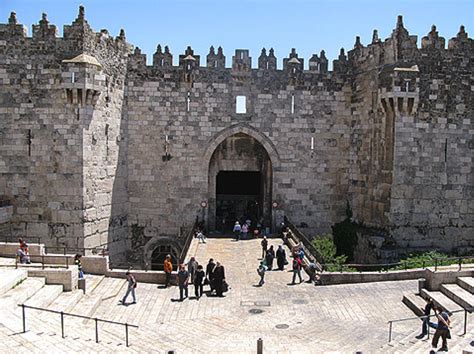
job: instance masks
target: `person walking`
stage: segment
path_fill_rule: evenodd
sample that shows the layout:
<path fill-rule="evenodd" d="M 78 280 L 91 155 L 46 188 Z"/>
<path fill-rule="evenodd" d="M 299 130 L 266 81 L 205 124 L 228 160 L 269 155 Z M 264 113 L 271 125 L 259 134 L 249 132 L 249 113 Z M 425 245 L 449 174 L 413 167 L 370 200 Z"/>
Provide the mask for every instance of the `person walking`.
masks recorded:
<path fill-rule="evenodd" d="M 127 271 L 126 274 L 126 279 L 128 283 L 128 285 L 126 293 L 121 302 L 124 305 L 126 305 L 126 299 L 131 292 L 133 301 L 132 304 L 136 304 L 136 301 L 135 290 L 137 286 L 137 282 L 135 278 L 130 272 L 131 271 Z"/>
<path fill-rule="evenodd" d="M 182 263 L 179 267 L 178 276 L 178 281 L 180 296 L 180 301 L 183 301 L 185 297 L 186 299 L 188 296 L 188 291 L 189 273 L 186 269 L 185 265 Z M 184 293 L 184 298 L 183 295 L 183 291 Z"/>
<path fill-rule="evenodd" d="M 267 250 L 265 258 L 267 267 L 268 267 L 268 270 L 272 270 L 273 266 L 273 261 L 275 257 L 275 254 L 274 249 L 272 244 L 268 250 Z"/>
<path fill-rule="evenodd" d="M 193 283 L 194 281 L 194 277 L 196 269 L 197 269 L 198 263 L 195 259 L 195 257 L 191 257 L 188 263 L 187 264 L 187 268 L 190 275 L 191 282 Z"/>
<path fill-rule="evenodd" d="M 213 259 L 211 258 L 208 263 L 206 267 L 206 279 L 208 284 L 209 284 L 211 292 L 211 294 L 214 289 L 213 285 L 214 275 L 214 271 L 216 264 L 215 264 Z"/>
<path fill-rule="evenodd" d="M 216 290 L 216 295 L 219 297 L 223 297 L 223 283 L 225 280 L 225 271 L 224 267 L 220 262 L 216 262 L 216 266 L 213 273 L 214 277 L 213 281 L 215 290 Z"/>
<path fill-rule="evenodd" d="M 422 333 L 415 338 L 420 339 L 421 339 L 428 334 L 428 330 L 430 319 L 429 317 L 432 309 L 433 309 L 434 305 L 433 300 L 430 298 L 426 300 L 426 304 L 423 310 L 424 316 L 427 316 L 423 319 L 422 326 Z"/>
<path fill-rule="evenodd" d="M 264 259 L 266 255 L 268 245 L 268 241 L 266 237 L 267 236 L 264 236 L 261 242 L 262 252 L 262 257 L 260 258 Z"/>
<path fill-rule="evenodd" d="M 168 254 L 165 258 L 164 264 L 165 280 L 165 288 L 167 288 L 170 284 L 171 279 L 171 275 L 173 268 L 171 260 L 171 255 Z"/>
<path fill-rule="evenodd" d="M 298 275 L 301 284 L 303 281 L 301 274 L 301 270 L 302 264 L 301 259 L 297 256 L 296 255 L 293 259 L 292 265 L 293 267 L 293 276 L 291 285 L 295 285 L 296 275 Z"/>
<path fill-rule="evenodd" d="M 233 232 L 237 241 L 240 239 L 240 235 L 242 230 L 239 221 L 236 221 L 233 228 Z"/>
<path fill-rule="evenodd" d="M 267 266 L 266 266 L 264 261 L 261 261 L 259 266 L 257 270 L 257 272 L 259 275 L 260 276 L 260 280 L 258 285 L 261 287 L 265 282 L 264 280 L 265 274 L 267 270 Z"/>
<path fill-rule="evenodd" d="M 193 282 L 195 290 L 195 295 L 197 300 L 199 300 L 201 296 L 202 298 L 203 292 L 203 283 L 205 275 L 202 265 L 198 265 L 196 271 L 194 275 L 194 280 Z"/>
<path fill-rule="evenodd" d="M 438 320 L 437 328 L 432 340 L 432 348 L 435 349 L 437 348 L 439 339 L 441 336 L 442 340 L 442 346 L 440 351 L 448 351 L 448 347 L 447 340 L 451 338 L 449 329 L 451 324 L 450 318 L 451 314 L 450 312 L 446 311 L 439 313 L 435 307 L 434 309 L 434 313 Z"/>
<path fill-rule="evenodd" d="M 284 266 L 286 262 L 286 253 L 282 245 L 279 245 L 277 251 L 276 250 L 277 265 L 279 270 L 282 271 L 284 270 Z"/>

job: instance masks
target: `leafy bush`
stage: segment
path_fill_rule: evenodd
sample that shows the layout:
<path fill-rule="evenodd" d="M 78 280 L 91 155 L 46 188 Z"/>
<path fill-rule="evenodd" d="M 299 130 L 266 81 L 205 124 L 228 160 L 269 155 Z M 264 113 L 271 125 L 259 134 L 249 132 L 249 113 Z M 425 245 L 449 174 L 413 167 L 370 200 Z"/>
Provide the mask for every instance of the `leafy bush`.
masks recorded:
<path fill-rule="evenodd" d="M 435 265 L 435 258 L 437 258 L 438 265 L 442 265 L 457 264 L 458 260 L 447 260 L 448 255 L 435 251 L 428 251 L 430 252 L 418 253 L 411 254 L 406 258 L 400 260 L 401 265 L 391 268 L 391 270 L 399 270 L 417 268 L 429 267 Z"/>
<path fill-rule="evenodd" d="M 319 236 L 312 240 L 312 244 L 319 253 L 321 255 L 323 264 L 327 265 L 325 267 L 327 271 L 340 271 L 347 259 L 347 256 L 343 255 L 337 255 L 336 246 L 333 241 L 332 235 L 328 234 L 323 235 Z"/>

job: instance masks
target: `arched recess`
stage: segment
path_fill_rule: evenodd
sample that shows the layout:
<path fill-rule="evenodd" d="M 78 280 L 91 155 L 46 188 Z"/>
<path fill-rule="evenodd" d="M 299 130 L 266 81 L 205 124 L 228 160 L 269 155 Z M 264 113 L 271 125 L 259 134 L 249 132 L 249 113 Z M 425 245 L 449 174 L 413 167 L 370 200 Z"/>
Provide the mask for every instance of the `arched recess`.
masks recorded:
<path fill-rule="evenodd" d="M 253 127 L 245 123 L 240 123 L 229 127 L 221 131 L 215 136 L 213 138 L 205 152 L 203 159 L 206 166 L 208 166 L 211 158 L 215 150 L 225 139 L 238 133 L 243 133 L 253 138 L 257 141 L 264 147 L 268 154 L 270 158 L 272 165 L 274 169 L 278 169 L 280 165 L 280 157 L 278 153 L 276 148 L 271 140 L 264 134 Z"/>
<path fill-rule="evenodd" d="M 173 265 L 177 265 L 182 249 L 181 245 L 173 239 L 165 237 L 154 237 L 145 245 L 144 250 L 144 258 L 145 262 L 149 265 L 147 268 L 153 270 L 163 270 L 164 255 L 169 254 L 172 256 Z"/>
<path fill-rule="evenodd" d="M 249 218 L 255 222 L 262 219 L 265 226 L 271 226 L 273 218 L 271 206 L 273 186 L 273 170 L 280 165 L 280 158 L 272 142 L 265 135 L 246 124 L 238 124 L 221 131 L 212 141 L 205 153 L 204 160 L 208 168 L 208 191 L 207 195 L 208 203 L 207 224 L 210 230 L 229 230 L 229 226 L 237 219 Z"/>

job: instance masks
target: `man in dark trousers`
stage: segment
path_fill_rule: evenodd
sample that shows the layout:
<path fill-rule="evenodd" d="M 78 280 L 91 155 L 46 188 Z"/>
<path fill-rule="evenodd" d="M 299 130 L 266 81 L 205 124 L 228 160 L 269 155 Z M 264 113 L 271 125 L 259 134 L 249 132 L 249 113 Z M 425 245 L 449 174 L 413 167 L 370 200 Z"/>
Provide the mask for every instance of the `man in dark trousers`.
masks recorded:
<path fill-rule="evenodd" d="M 216 290 L 216 295 L 219 297 L 223 297 L 223 283 L 225 280 L 225 270 L 223 266 L 218 262 L 217 261 L 214 271 L 213 276 L 214 274 L 213 284 L 214 282 L 214 287 Z"/>
<path fill-rule="evenodd" d="M 451 339 L 450 332 L 451 323 L 450 319 L 451 313 L 447 311 L 440 312 L 439 314 L 436 308 L 434 308 L 434 313 L 438 320 L 437 328 L 432 340 L 432 348 L 435 349 L 437 348 L 439 339 L 441 336 L 442 340 L 442 347 L 439 351 L 448 351 L 447 339 Z"/>
<path fill-rule="evenodd" d="M 262 252 L 262 257 L 260 258 L 264 259 L 266 256 L 268 244 L 268 240 L 267 240 L 266 236 L 264 236 L 261 242 Z"/>
<path fill-rule="evenodd" d="M 183 301 L 185 297 L 186 299 L 188 296 L 188 286 L 190 273 L 186 270 L 184 263 L 179 266 L 178 277 L 178 282 L 180 294 L 180 301 Z M 183 298 L 183 291 L 185 296 Z"/>
<path fill-rule="evenodd" d="M 207 281 L 210 286 L 211 292 L 215 289 L 213 287 L 214 271 L 216 264 L 215 264 L 213 259 L 211 258 L 208 263 L 206 267 L 206 273 L 205 273 Z"/>
<path fill-rule="evenodd" d="M 428 328 L 430 320 L 429 316 L 434 306 L 433 301 L 430 297 L 426 302 L 427 302 L 423 310 L 425 318 L 423 319 L 422 328 L 422 333 L 415 338 L 420 339 L 421 339 L 428 334 Z"/>

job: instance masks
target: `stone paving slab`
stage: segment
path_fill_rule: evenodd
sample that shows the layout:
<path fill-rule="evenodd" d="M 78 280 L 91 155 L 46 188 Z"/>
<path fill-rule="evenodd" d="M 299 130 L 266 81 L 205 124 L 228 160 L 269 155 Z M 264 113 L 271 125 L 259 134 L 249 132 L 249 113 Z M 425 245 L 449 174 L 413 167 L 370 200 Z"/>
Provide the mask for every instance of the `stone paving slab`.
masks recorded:
<path fill-rule="evenodd" d="M 226 268 L 226 278 L 232 288 L 223 299 L 205 295 L 199 301 L 195 299 L 193 286 L 189 288 L 190 298 L 179 303 L 179 291 L 177 287 L 164 288 L 154 284 L 139 283 L 137 289 L 137 305 L 121 306 L 118 301 L 123 295 L 126 287 L 121 288 L 105 279 L 87 296 L 82 297 L 74 311 L 80 311 L 87 298 L 99 297 L 104 298 L 97 308 L 92 307 L 92 316 L 139 325 L 139 329 L 130 329 L 131 348 L 124 348 L 124 328 L 108 324 L 100 324 L 101 343 L 97 345 L 93 342 L 94 322 L 68 319 L 68 337 L 62 340 L 57 330 L 57 322 L 43 322 L 42 326 L 48 329 L 43 335 L 34 337 L 43 330 L 34 317 L 30 322 L 31 333 L 24 337 L 25 348 L 31 348 L 28 343 L 38 344 L 38 348 L 44 348 L 49 345 L 69 351 L 162 352 L 174 349 L 179 353 L 256 353 L 257 339 L 263 338 L 265 353 L 352 353 L 359 350 L 365 353 L 406 352 L 412 348 L 423 352 L 430 348 L 429 342 L 413 342 L 414 335 L 418 334 L 420 322 L 400 323 L 395 326 L 393 336 L 397 339 L 392 346 L 387 346 L 388 332 L 387 320 L 413 316 L 412 312 L 401 302 L 403 295 L 415 293 L 417 289 L 417 281 L 406 281 L 325 286 L 317 286 L 305 282 L 291 287 L 292 274 L 288 271 L 268 271 L 263 288 L 256 286 L 259 280 L 256 270 L 259 263 L 260 249 L 260 240 L 235 241 L 223 238 L 210 239 L 207 244 L 192 243 L 189 256 L 194 255 L 204 267 L 211 257 L 221 262 Z M 18 341 L 8 340 L 10 348 L 20 349 Z M 270 244 L 277 245 L 282 241 L 278 239 L 270 239 Z"/>

